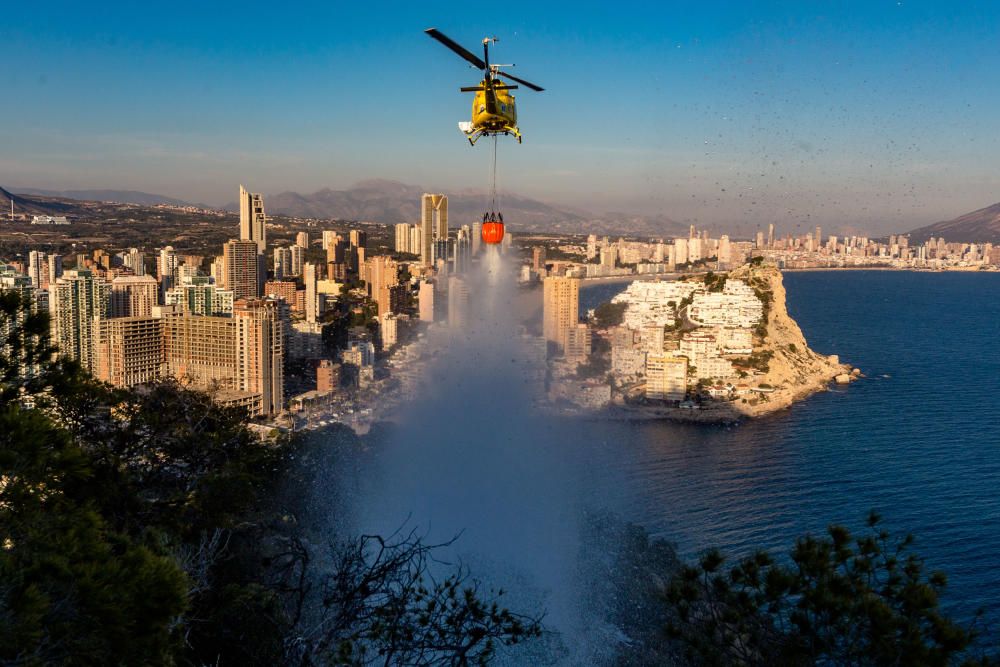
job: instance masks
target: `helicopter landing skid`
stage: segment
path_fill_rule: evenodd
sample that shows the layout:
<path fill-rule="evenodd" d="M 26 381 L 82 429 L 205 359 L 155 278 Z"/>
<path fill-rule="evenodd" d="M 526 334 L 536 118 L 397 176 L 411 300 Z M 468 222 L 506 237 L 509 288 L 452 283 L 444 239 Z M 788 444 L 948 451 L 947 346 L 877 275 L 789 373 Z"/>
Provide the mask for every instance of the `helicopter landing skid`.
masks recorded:
<path fill-rule="evenodd" d="M 503 130 L 498 130 L 494 131 L 481 129 L 475 130 L 472 129 L 472 124 L 467 122 L 458 122 L 459 128 L 466 136 L 473 147 L 481 137 L 485 136 L 514 135 L 520 145 L 522 138 L 521 134 L 517 128 L 511 128 Z"/>

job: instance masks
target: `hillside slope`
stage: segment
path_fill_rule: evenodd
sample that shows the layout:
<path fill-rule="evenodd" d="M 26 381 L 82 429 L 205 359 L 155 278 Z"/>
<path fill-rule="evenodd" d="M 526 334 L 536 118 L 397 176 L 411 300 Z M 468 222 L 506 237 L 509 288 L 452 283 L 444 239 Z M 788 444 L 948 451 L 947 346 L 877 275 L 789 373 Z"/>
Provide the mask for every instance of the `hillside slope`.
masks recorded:
<path fill-rule="evenodd" d="M 909 232 L 909 239 L 911 244 L 924 242 L 931 237 L 938 238 L 943 238 L 948 242 L 1000 243 L 1000 202 L 990 206 L 962 215 L 951 220 L 939 222 L 919 228 Z"/>
<path fill-rule="evenodd" d="M 42 215 L 72 215 L 78 213 L 80 209 L 78 202 L 55 198 L 24 194 L 14 194 L 0 186 L 0 216 L 9 214 L 13 200 L 15 212 L 19 214 Z"/>

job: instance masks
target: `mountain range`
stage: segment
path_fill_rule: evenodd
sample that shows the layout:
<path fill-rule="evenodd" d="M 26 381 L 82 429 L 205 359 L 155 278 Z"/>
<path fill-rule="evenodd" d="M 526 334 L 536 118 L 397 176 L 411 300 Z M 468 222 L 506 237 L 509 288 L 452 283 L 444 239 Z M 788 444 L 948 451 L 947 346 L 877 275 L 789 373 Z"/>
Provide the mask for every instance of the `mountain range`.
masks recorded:
<path fill-rule="evenodd" d="M 66 215 L 76 213 L 79 209 L 79 202 L 50 196 L 43 196 L 28 194 L 13 194 L 0 186 L 0 216 L 10 211 L 12 202 L 17 213 L 26 213 L 32 215 Z"/>
<path fill-rule="evenodd" d="M 34 188 L 18 188 L 20 194 L 88 201 L 128 203 L 142 205 L 153 205 L 164 204 L 176 206 L 187 206 L 194 204 L 178 199 L 161 195 L 131 190 L 99 189 L 75 190 L 50 190 Z"/>
<path fill-rule="evenodd" d="M 960 216 L 950 220 L 939 222 L 919 228 L 909 232 L 910 243 L 922 243 L 931 237 L 938 238 L 944 238 L 946 242 L 975 242 L 1000 244 L 1000 202 L 992 205 Z"/>
<path fill-rule="evenodd" d="M 265 196 L 265 207 L 269 214 L 329 219 L 371 221 L 389 224 L 420 221 L 420 194 L 441 190 L 387 180 L 366 180 L 342 190 L 326 188 L 307 194 L 290 191 Z M 687 234 L 687 226 L 668 217 L 613 212 L 600 214 L 544 202 L 505 191 L 497 199 L 507 224 L 514 231 L 538 231 L 567 234 L 594 233 L 601 235 L 629 235 L 666 238 Z M 0 215 L 9 210 L 12 199 L 18 212 L 31 214 L 70 215 L 84 213 L 84 202 L 116 202 L 151 206 L 161 204 L 180 206 L 193 205 L 179 199 L 140 191 L 108 189 L 74 190 L 47 190 L 35 188 L 19 188 L 16 195 L 0 187 Z M 952 219 L 917 228 L 907 233 L 911 243 L 921 243 L 932 237 L 952 242 L 989 242 L 1000 245 L 1000 202 Z M 480 219 L 489 202 L 488 193 L 476 190 L 449 191 L 449 221 L 452 228 Z M 222 208 L 232 211 L 239 210 L 234 201 Z"/>
<path fill-rule="evenodd" d="M 414 223 L 420 220 L 420 196 L 426 192 L 438 192 L 442 190 L 387 180 L 366 180 L 342 190 L 327 188 L 308 194 L 285 192 L 265 196 L 265 206 L 268 213 L 293 216 L 375 221 L 390 224 L 406 222 Z M 503 214 L 508 227 L 515 231 L 529 230 L 571 234 L 578 234 L 584 231 L 601 234 L 619 234 L 624 232 L 647 236 L 672 236 L 687 230 L 685 226 L 664 216 L 636 216 L 615 213 L 597 214 L 582 210 L 548 203 L 508 192 L 498 194 L 498 208 Z M 454 227 L 479 220 L 490 205 L 490 195 L 484 191 L 467 189 L 447 192 L 449 199 L 449 224 Z M 236 211 L 235 201 L 224 208 Z"/>

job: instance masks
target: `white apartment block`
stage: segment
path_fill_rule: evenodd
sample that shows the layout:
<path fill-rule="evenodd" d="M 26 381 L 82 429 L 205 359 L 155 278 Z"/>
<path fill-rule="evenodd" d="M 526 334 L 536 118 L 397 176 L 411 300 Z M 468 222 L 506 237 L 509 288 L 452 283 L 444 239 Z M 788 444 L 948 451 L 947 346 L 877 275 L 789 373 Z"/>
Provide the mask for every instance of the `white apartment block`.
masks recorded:
<path fill-rule="evenodd" d="M 641 377 L 645 372 L 646 358 L 647 354 L 646 351 L 627 348 L 612 347 L 611 356 L 611 369 L 613 374 L 619 377 Z"/>
<path fill-rule="evenodd" d="M 751 354 L 753 351 L 752 330 L 747 328 L 723 327 L 715 327 L 711 330 L 716 337 L 718 346 L 720 350 L 723 354 Z"/>
<path fill-rule="evenodd" d="M 692 322 L 704 326 L 720 326 L 742 328 L 753 328 L 761 320 L 763 313 L 763 305 L 751 288 L 741 281 L 729 279 L 722 292 L 696 293 L 686 315 Z"/>
<path fill-rule="evenodd" d="M 650 324 L 662 327 L 675 324 L 676 306 L 684 299 L 691 296 L 700 287 L 696 283 L 676 281 L 634 281 L 624 292 L 612 298 L 612 303 L 626 303 L 627 307 L 622 324 L 634 330 L 641 330 Z"/>
<path fill-rule="evenodd" d="M 696 378 L 701 379 L 706 378 L 729 377 L 733 375 L 734 371 L 732 364 L 719 356 L 720 351 L 716 335 L 708 331 L 696 330 L 685 335 L 680 342 L 676 355 L 686 357 L 690 365 L 694 367 Z"/>
<path fill-rule="evenodd" d="M 687 358 L 674 356 L 667 354 L 649 354 L 646 360 L 646 383 L 645 396 L 650 399 L 669 400 L 683 400 L 686 394 L 688 362 Z"/>

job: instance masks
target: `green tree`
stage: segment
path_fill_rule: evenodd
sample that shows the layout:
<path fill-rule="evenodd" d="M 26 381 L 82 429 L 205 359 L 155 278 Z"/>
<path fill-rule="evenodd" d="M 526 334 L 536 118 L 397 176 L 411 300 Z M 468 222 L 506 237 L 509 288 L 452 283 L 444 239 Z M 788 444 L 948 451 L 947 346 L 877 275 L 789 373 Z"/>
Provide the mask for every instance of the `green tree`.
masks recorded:
<path fill-rule="evenodd" d="M 800 537 L 786 562 L 761 551 L 726 568 L 726 559 L 715 549 L 704 554 L 696 565 L 684 566 L 672 579 L 665 597 L 674 617 L 668 631 L 685 647 L 687 656 L 699 664 L 728 665 L 947 665 L 967 658 L 966 664 L 982 664 L 966 656 L 975 634 L 946 617 L 939 609 L 939 598 L 947 580 L 938 572 L 926 573 L 922 559 L 909 552 L 913 537 L 896 538 L 880 527 L 879 516 L 870 514 L 867 534 L 855 539 L 845 527 L 831 526 L 826 537 Z"/>
<path fill-rule="evenodd" d="M 74 367 L 50 362 L 47 327 L 37 327 L 34 317 L 25 317 L 27 304 L 7 292 L 0 299 L 0 329 L 5 333 L 0 365 L 3 369 L 3 389 L 0 404 L 0 664 L 167 664 L 181 643 L 173 622 L 185 609 L 186 578 L 182 570 L 155 544 L 115 529 L 104 519 L 94 498 L 95 476 L 89 455 L 43 406 L 49 393 L 60 393 L 72 384 Z"/>
<path fill-rule="evenodd" d="M 26 301 L 0 293 L 0 544 L 0 664 L 195 664 L 231 665 L 276 664 L 466 664 L 486 662 L 498 647 L 538 635 L 538 620 L 510 612 L 499 604 L 500 595 L 482 590 L 464 569 L 430 568 L 432 549 L 411 535 L 401 539 L 370 537 L 343 540 L 326 551 L 326 524 L 314 535 L 303 518 L 310 510 L 301 490 L 321 483 L 317 477 L 330 468 L 329 447 L 300 439 L 262 443 L 246 429 L 241 412 L 217 406 L 208 396 L 168 381 L 120 391 L 96 381 L 72 363 L 52 360 L 45 317 L 35 317 Z"/>
<path fill-rule="evenodd" d="M 620 325 L 623 320 L 624 314 L 627 308 L 627 303 L 618 303 L 606 302 L 598 305 L 594 312 L 595 321 L 598 328 L 607 328 Z"/>

